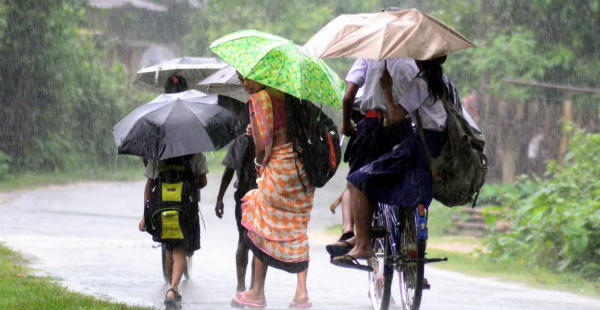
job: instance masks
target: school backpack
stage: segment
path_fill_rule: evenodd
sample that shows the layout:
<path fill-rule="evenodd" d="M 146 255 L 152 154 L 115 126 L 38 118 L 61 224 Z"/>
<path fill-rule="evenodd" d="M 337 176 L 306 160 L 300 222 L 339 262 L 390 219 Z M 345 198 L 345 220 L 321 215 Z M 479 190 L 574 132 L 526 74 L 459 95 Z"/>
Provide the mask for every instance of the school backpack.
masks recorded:
<path fill-rule="evenodd" d="M 199 229 L 195 226 L 199 226 L 198 211 L 198 192 L 195 179 L 191 168 L 190 161 L 193 154 L 159 161 L 158 166 L 159 172 L 151 197 L 144 210 L 144 216 L 146 224 L 146 230 L 153 236 L 153 240 L 158 242 L 173 241 L 181 241 L 187 250 L 194 250 L 199 248 Z"/>
<path fill-rule="evenodd" d="M 300 155 L 310 183 L 316 187 L 323 187 L 334 175 L 338 167 L 341 160 L 341 148 L 339 144 L 340 138 L 337 128 L 334 123 L 323 111 L 310 101 L 300 99 L 290 95 L 286 95 L 286 107 L 288 123 L 288 132 L 292 138 L 294 151 Z"/>
<path fill-rule="evenodd" d="M 447 140 L 438 158 L 432 158 L 424 137 L 419 115 L 417 112 L 417 128 L 425 154 L 429 162 L 433 178 L 433 195 L 435 199 L 448 207 L 461 206 L 470 202 L 474 208 L 481 188 L 484 183 L 488 168 L 487 158 L 483 152 L 485 142 L 481 133 L 470 125 L 463 116 L 461 103 L 455 89 L 450 84 L 451 93 L 442 100 L 445 109 L 447 113 Z"/>

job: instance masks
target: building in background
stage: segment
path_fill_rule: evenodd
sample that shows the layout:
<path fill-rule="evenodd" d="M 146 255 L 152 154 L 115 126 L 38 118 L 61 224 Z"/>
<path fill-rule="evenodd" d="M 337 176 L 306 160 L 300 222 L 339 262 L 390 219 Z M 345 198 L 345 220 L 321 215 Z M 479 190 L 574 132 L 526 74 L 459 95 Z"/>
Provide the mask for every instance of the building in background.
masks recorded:
<path fill-rule="evenodd" d="M 95 37 L 97 44 L 113 44 L 116 53 L 107 57 L 107 63 L 111 64 L 117 60 L 123 63 L 132 78 L 139 69 L 159 62 L 163 60 L 181 56 L 182 40 L 189 28 L 187 22 L 187 11 L 194 9 L 199 9 L 202 5 L 202 1 L 184 0 L 169 0 L 157 2 L 146 0 L 88 0 L 88 8 L 87 12 L 89 23 L 85 33 Z"/>

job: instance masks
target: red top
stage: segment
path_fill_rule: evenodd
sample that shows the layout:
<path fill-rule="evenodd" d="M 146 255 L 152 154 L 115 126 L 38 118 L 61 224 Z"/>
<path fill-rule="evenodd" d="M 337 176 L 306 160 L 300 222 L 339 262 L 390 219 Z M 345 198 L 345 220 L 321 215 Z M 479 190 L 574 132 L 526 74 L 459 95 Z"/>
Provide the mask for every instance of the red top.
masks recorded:
<path fill-rule="evenodd" d="M 288 123 L 287 122 L 287 117 L 285 103 L 284 101 L 272 95 L 271 99 L 273 107 L 273 132 L 283 129 L 287 128 Z"/>
<path fill-rule="evenodd" d="M 287 119 L 287 115 L 284 101 L 274 96 L 270 96 L 271 101 L 273 108 L 273 132 L 283 129 L 287 128 L 288 124 Z M 254 112 L 251 104 L 248 103 L 250 115 Z"/>

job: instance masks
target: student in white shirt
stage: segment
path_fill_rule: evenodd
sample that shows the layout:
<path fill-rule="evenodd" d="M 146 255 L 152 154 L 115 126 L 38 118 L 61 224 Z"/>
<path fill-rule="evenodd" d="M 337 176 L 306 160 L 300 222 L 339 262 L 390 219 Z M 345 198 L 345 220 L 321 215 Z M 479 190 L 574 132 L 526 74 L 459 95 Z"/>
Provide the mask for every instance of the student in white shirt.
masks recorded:
<path fill-rule="evenodd" d="M 374 257 L 370 233 L 374 206 L 372 201 L 407 207 L 412 207 L 422 204 L 426 209 L 433 199 L 432 186 L 432 177 L 418 135 L 413 132 L 405 141 L 374 161 L 349 174 L 347 178 L 352 203 L 352 212 L 356 227 L 355 246 L 346 254 L 335 257 L 331 262 L 339 266 L 366 270 L 370 270 L 368 266 L 359 263 L 356 259 L 368 259 Z M 384 91 L 388 116 L 391 124 L 409 124 L 419 117 L 423 127 L 426 143 L 433 157 L 438 157 L 446 140 L 446 122 L 447 116 L 441 100 L 450 97 L 442 66 L 446 56 L 432 60 L 416 61 L 419 71 L 418 76 L 412 80 L 401 98 L 393 94 L 394 83 L 389 73 L 385 70 L 380 79 L 380 85 Z"/>

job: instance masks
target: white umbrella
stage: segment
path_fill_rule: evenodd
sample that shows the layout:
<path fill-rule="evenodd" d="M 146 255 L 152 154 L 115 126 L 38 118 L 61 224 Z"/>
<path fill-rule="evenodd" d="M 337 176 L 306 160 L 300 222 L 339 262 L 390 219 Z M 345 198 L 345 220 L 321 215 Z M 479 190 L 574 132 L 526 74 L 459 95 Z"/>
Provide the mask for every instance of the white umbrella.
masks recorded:
<path fill-rule="evenodd" d="M 248 102 L 248 95 L 241 86 L 241 82 L 237 77 L 235 68 L 231 66 L 227 65 L 204 79 L 197 84 L 197 88 L 202 91 L 209 94 L 218 94 L 228 96 L 244 102 Z"/>
<path fill-rule="evenodd" d="M 178 58 L 162 61 L 157 64 L 140 69 L 137 73 L 134 84 L 152 88 L 162 92 L 166 84 L 167 79 L 174 75 L 179 75 L 186 79 L 187 84 L 191 88 L 204 78 L 226 66 L 225 63 L 216 58 L 208 57 L 193 57 L 185 56 Z"/>

